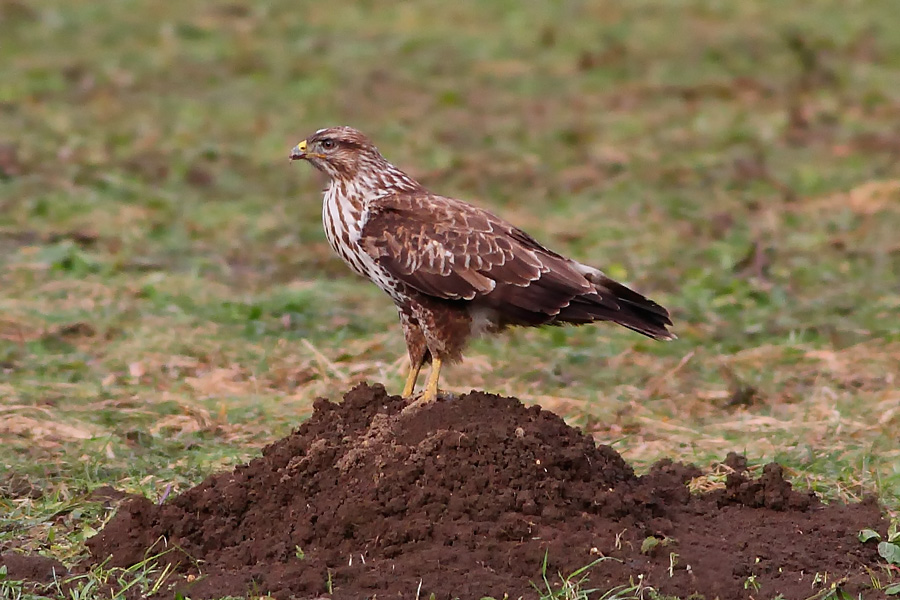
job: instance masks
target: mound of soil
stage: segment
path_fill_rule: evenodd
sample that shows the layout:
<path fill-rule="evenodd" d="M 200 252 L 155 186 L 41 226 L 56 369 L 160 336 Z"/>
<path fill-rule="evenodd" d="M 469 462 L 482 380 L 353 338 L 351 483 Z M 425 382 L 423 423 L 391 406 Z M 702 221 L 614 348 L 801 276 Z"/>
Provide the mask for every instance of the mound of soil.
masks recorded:
<path fill-rule="evenodd" d="M 194 599 L 266 592 L 277 598 L 310 598 L 330 592 L 340 598 L 419 598 L 534 597 L 538 596 L 530 582 L 540 583 L 544 556 L 551 581 L 606 556 L 589 571 L 590 587 L 605 589 L 639 578 L 664 593 L 685 598 L 695 593 L 722 600 L 771 597 L 805 598 L 816 593 L 823 569 L 851 595 L 872 587 L 865 568 L 879 564 L 876 548 L 856 541 L 861 528 L 887 529 L 875 501 L 852 505 L 821 505 L 812 494 L 794 492 L 777 464 L 768 465 L 759 479 L 747 478 L 741 457 L 729 455 L 730 474 L 723 489 L 691 495 L 687 483 L 700 474 L 697 468 L 663 460 L 640 478 L 611 447 L 601 446 L 553 414 L 512 399 L 476 392 L 403 413 L 404 401 L 386 394 L 382 387 L 362 385 L 349 392 L 340 405 L 318 400 L 313 417 L 288 437 L 267 447 L 261 457 L 229 472 L 220 473 L 160 506 L 140 497 L 126 501 L 105 528 L 88 543 L 94 559 L 126 567 L 142 560 L 149 546 L 180 549 L 165 555 L 187 576 L 181 588 Z"/>

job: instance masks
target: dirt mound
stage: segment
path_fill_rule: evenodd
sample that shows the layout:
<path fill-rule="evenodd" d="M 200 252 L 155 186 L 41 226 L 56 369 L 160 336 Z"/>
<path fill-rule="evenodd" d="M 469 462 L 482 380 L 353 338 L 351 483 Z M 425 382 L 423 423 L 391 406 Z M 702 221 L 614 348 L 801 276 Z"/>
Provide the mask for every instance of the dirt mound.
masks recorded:
<path fill-rule="evenodd" d="M 526 408 L 516 400 L 476 392 L 403 414 L 403 400 L 387 395 L 381 386 L 360 386 L 348 393 L 340 405 L 318 400 L 313 417 L 288 437 L 267 447 L 259 458 L 230 472 L 217 474 L 160 507 L 142 498 L 129 500 L 89 545 L 93 558 L 124 567 L 140 561 L 160 538 L 181 550 L 165 557 L 181 561 L 180 571 L 201 576 L 183 587 L 193 599 L 268 592 L 276 598 L 313 597 L 330 591 L 341 598 L 388 597 L 461 598 L 538 596 L 529 582 L 539 582 L 546 552 L 549 577 L 571 572 L 603 556 L 612 557 L 590 569 L 590 588 L 608 588 L 638 577 L 665 593 L 686 597 L 697 592 L 710 599 L 745 599 L 757 586 L 762 597 L 806 598 L 817 591 L 822 569 L 828 569 L 828 584 L 846 577 L 843 589 L 854 595 L 871 585 L 865 567 L 878 564 L 877 550 L 855 540 L 859 528 L 886 528 L 876 503 L 822 506 L 812 495 L 793 491 L 776 464 L 768 465 L 758 480 L 746 478 L 741 457 L 729 456 L 730 474 L 723 489 L 691 495 L 687 483 L 700 473 L 695 467 L 664 461 L 639 478 L 612 448 L 600 445 L 540 407 Z"/>

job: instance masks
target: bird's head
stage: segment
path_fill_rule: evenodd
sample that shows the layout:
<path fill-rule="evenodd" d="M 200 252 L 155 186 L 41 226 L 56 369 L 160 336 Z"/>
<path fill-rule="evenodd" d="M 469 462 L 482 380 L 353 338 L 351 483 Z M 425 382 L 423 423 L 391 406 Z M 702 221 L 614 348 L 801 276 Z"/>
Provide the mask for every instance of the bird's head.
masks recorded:
<path fill-rule="evenodd" d="M 319 130 L 293 148 L 290 155 L 291 160 L 306 160 L 333 179 L 354 179 L 361 170 L 377 166 L 386 161 L 374 145 L 364 134 L 350 127 L 334 127 Z"/>

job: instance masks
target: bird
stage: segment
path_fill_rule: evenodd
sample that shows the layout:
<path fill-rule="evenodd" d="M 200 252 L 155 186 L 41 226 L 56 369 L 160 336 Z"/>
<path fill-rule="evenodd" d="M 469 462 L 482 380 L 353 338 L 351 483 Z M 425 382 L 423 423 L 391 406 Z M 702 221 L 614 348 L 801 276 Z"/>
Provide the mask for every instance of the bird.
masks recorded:
<path fill-rule="evenodd" d="M 437 399 L 441 367 L 461 360 L 465 345 L 476 335 L 498 333 L 511 326 L 579 325 L 603 321 L 610 321 L 656 340 L 674 340 L 670 315 L 666 308 L 607 276 L 602 271 L 566 257 L 544 246 L 529 234 L 483 208 L 458 199 L 435 194 L 385 159 L 370 139 L 355 128 L 344 126 L 320 129 L 293 147 L 288 158 L 306 161 L 329 178 L 324 191 L 322 217 L 328 244 L 354 272 L 367 278 L 388 294 L 397 306 L 411 366 L 401 396 L 424 405 Z M 432 366 L 421 395 L 416 398 L 414 393 L 422 367 L 430 362 Z"/>

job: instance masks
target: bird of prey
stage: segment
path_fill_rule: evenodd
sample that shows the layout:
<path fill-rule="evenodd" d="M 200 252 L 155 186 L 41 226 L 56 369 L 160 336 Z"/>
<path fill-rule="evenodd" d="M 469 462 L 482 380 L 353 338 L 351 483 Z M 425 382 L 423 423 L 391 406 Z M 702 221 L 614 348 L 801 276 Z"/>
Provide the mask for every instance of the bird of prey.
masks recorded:
<path fill-rule="evenodd" d="M 577 325 L 608 320 L 660 341 L 676 337 L 666 329 L 672 324 L 667 309 L 610 278 L 601 271 L 552 252 L 526 233 L 484 209 L 460 200 L 434 194 L 385 159 L 365 134 L 347 126 L 320 129 L 292 149 L 290 159 L 307 161 L 331 178 L 324 192 L 323 219 L 325 232 L 332 249 L 357 273 L 370 279 L 390 296 L 398 307 L 410 360 L 410 370 L 402 395 L 411 398 L 422 366 L 430 361 L 432 366 L 420 404 L 436 399 L 442 363 L 460 360 L 463 349 L 474 334 L 499 332 L 508 326 Z"/>

